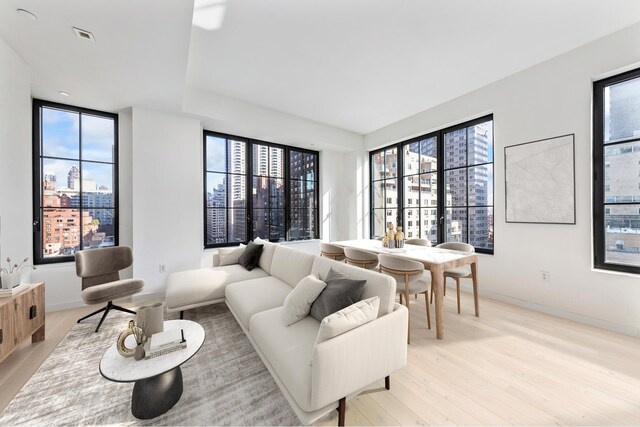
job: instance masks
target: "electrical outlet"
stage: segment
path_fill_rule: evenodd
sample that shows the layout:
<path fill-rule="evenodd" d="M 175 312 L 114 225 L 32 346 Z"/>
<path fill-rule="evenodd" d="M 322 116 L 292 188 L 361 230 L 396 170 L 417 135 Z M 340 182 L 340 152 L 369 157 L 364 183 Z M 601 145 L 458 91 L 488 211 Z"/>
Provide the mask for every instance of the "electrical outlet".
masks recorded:
<path fill-rule="evenodd" d="M 165 273 L 166 271 L 166 265 L 164 264 L 159 264 L 159 273 Z"/>
<path fill-rule="evenodd" d="M 540 276 L 542 280 L 542 281 L 546 282 L 550 282 L 550 272 L 546 271 L 540 271 Z"/>

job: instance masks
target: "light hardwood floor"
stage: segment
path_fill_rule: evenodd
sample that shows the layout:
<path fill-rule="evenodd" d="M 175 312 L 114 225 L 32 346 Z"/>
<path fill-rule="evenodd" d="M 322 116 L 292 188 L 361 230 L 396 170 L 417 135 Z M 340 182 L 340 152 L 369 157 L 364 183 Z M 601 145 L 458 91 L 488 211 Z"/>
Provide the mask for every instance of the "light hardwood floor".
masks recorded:
<path fill-rule="evenodd" d="M 346 425 L 640 425 L 640 339 L 618 334 L 503 303 L 481 298 L 481 318 L 473 317 L 473 299 L 470 294 L 462 293 L 462 314 L 456 314 L 455 291 L 445 296 L 445 341 L 435 340 L 435 328 L 427 331 L 423 295 L 416 300 L 412 298 L 412 336 L 407 367 L 391 377 L 391 391 L 386 391 L 382 380 L 363 394 L 347 403 Z M 92 308 L 84 308 L 47 314 L 47 336 L 44 342 L 24 345 L 0 365 L 0 410 L 4 408 L 81 315 Z M 318 425 L 337 425 L 337 413 L 321 421 Z"/>

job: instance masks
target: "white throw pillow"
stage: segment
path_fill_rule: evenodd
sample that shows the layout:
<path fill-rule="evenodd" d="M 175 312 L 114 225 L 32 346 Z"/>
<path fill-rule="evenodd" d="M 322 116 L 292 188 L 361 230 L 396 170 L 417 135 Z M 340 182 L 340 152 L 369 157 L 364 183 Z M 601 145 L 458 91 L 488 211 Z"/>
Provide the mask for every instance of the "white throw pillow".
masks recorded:
<path fill-rule="evenodd" d="M 326 317 L 322 320 L 316 341 L 316 345 L 322 342 L 349 331 L 367 323 L 377 318 L 380 301 L 378 295 L 358 302 Z"/>
<path fill-rule="evenodd" d="M 309 314 L 312 304 L 324 289 L 327 284 L 314 275 L 310 275 L 303 278 L 287 296 L 283 304 L 284 308 L 283 312 L 284 322 L 288 326 L 304 318 Z"/>
<path fill-rule="evenodd" d="M 218 248 L 218 252 L 220 263 L 219 261 L 219 266 L 223 266 L 227 265 L 238 264 L 238 260 L 244 251 L 246 247 L 244 244 L 240 244 L 238 247 L 222 248 Z"/>

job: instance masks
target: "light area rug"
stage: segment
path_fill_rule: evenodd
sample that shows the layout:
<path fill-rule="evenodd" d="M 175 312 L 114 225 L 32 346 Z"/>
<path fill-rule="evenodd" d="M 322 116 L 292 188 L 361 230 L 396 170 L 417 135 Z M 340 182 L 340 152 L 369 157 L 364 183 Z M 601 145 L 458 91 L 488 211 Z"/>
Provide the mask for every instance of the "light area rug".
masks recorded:
<path fill-rule="evenodd" d="M 99 372 L 99 364 L 104 351 L 115 342 L 116 338 L 134 316 L 112 311 L 99 332 L 94 334 L 97 319 L 92 319 L 76 324 L 6 408 L 0 416 L 0 425 L 183 425 L 300 425 L 299 421 L 290 406 L 226 305 L 221 303 L 185 312 L 185 318 L 200 323 L 206 331 L 205 342 L 197 354 L 181 366 L 184 386 L 183 395 L 177 404 L 166 413 L 152 420 L 137 420 L 131 413 L 131 395 L 134 383 L 115 383 L 103 378 Z"/>

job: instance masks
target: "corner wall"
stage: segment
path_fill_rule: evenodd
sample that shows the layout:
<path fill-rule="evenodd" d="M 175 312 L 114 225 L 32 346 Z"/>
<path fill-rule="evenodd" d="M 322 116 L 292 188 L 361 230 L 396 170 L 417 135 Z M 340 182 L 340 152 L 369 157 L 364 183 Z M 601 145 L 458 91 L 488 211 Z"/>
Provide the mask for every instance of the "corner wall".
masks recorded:
<path fill-rule="evenodd" d="M 640 24 L 621 31 L 499 81 L 476 91 L 398 122 L 365 136 L 365 148 L 369 150 L 490 113 L 494 114 L 495 162 L 495 256 L 479 256 L 480 290 L 482 294 L 632 335 L 640 335 L 640 281 L 638 277 L 592 270 L 591 177 L 592 80 L 638 65 L 640 61 Z M 514 224 L 505 221 L 504 147 L 516 144 L 575 132 L 576 225 Z M 550 271 L 550 283 L 540 280 L 540 271 Z"/>

